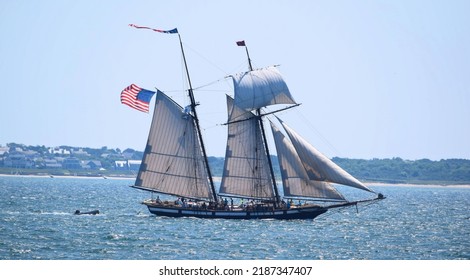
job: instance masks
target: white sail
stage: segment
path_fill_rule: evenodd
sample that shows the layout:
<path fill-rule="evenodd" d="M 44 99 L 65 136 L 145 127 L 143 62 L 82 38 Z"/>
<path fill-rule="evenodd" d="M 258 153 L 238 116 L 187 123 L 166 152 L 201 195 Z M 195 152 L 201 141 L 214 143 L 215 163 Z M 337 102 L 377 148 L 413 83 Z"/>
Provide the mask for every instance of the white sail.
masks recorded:
<path fill-rule="evenodd" d="M 144 189 L 153 190 L 164 193 L 187 197 L 206 199 L 212 198 L 207 171 L 205 167 L 201 150 L 192 116 L 183 112 L 183 108 L 177 104 L 167 96 L 159 91 L 157 93 L 154 113 L 146 147 L 143 159 L 135 185 Z"/>
<path fill-rule="evenodd" d="M 224 168 L 220 189 L 220 193 L 223 194 L 244 197 L 268 199 L 272 199 L 274 195 L 273 187 L 268 165 L 266 153 L 261 136 L 260 126 L 257 118 L 253 113 L 242 110 L 233 104 L 233 99 L 227 95 L 227 103 L 229 116 L 237 116 L 228 125 L 228 135 Z"/>
<path fill-rule="evenodd" d="M 286 197 L 305 197 L 322 199 L 341 200 L 345 200 L 341 194 L 327 182 L 310 180 L 304 167 L 292 144 L 276 126 L 271 121 L 271 127 L 273 134 L 277 151 L 283 185 L 284 195 Z"/>
<path fill-rule="evenodd" d="M 232 76 L 234 84 L 235 98 L 235 105 L 243 110 L 250 111 L 270 105 L 279 104 L 296 104 L 290 93 L 288 88 L 284 80 L 278 70 L 274 67 L 260 69 L 242 73 Z"/>
<path fill-rule="evenodd" d="M 293 130 L 281 121 L 284 128 L 293 144 L 307 172 L 308 177 L 312 180 L 319 181 L 325 181 L 353 187 L 367 191 L 374 192 L 371 190 L 358 180 L 337 165 L 317 150 L 309 143 Z"/>

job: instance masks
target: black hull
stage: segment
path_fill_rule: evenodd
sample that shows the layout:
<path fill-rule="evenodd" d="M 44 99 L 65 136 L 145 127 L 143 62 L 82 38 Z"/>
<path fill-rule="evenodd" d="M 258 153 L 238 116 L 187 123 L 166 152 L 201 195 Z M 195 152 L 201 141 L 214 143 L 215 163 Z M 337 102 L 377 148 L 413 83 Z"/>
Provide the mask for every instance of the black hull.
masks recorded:
<path fill-rule="evenodd" d="M 319 206 L 303 207 L 288 209 L 277 209 L 273 211 L 240 210 L 219 210 L 199 209 L 154 205 L 146 204 L 150 212 L 158 216 L 173 217 L 192 217 L 210 219 L 244 219 L 242 220 L 251 219 L 278 219 L 282 220 L 301 219 L 313 219 L 322 214 L 328 211 L 328 209 Z"/>

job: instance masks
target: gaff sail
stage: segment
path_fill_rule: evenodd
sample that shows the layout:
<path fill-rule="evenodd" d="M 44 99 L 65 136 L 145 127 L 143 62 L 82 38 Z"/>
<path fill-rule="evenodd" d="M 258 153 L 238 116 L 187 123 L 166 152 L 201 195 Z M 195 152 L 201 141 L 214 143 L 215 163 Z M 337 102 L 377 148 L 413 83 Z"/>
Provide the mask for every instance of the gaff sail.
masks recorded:
<path fill-rule="evenodd" d="M 258 119 L 253 113 L 245 111 L 235 105 L 232 98 L 227 96 L 228 115 L 232 117 L 233 122 L 228 124 L 228 135 L 224 168 L 220 189 L 221 194 L 253 198 L 270 199 L 274 198 L 273 188 L 269 173 L 266 152 L 262 140 Z"/>
<path fill-rule="evenodd" d="M 180 106 L 163 93 L 157 92 L 154 114 L 142 163 L 135 183 L 135 187 L 163 193 L 199 199 L 204 199 L 208 200 L 212 198 L 212 194 L 208 180 L 208 174 L 204 164 L 204 159 L 201 150 L 200 143 L 197 136 L 193 116 L 187 112 Z"/>

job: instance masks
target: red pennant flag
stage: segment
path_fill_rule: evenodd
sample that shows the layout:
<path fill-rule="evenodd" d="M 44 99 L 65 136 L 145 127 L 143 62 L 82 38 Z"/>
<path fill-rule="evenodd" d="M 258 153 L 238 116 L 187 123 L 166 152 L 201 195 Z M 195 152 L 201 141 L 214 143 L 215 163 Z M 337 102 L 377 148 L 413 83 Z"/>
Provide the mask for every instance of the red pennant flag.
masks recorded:
<path fill-rule="evenodd" d="M 169 30 L 163 30 L 151 28 L 150 27 L 140 26 L 133 24 L 129 24 L 129 26 L 140 29 L 148 29 L 157 32 L 170 34 L 174 34 L 178 33 L 178 32 L 177 28 L 176 28 Z"/>
<path fill-rule="evenodd" d="M 238 41 L 236 42 L 237 46 L 246 46 L 244 39 L 243 41 Z"/>

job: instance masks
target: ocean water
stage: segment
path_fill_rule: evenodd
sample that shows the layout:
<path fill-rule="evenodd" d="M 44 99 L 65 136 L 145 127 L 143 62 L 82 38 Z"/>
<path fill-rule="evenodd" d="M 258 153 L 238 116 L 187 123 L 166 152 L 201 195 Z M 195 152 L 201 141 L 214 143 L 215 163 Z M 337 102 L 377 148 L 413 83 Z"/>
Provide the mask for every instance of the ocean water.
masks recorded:
<path fill-rule="evenodd" d="M 358 259 L 363 260 L 447 260 L 470 259 L 470 188 L 428 187 L 419 186 L 407 187 L 381 186 L 372 188 L 385 194 L 388 198 L 373 205 L 354 207 L 322 215 L 314 220 L 282 221 L 274 220 L 234 220 L 155 217 L 139 202 L 149 197 L 149 193 L 131 188 L 132 180 L 23 177 L 0 176 L 0 260 L 46 259 L 51 260 L 93 260 L 97 259 L 116 260 L 164 260 L 169 259 L 202 260 L 208 259 L 225 260 L 235 259 L 342 260 Z M 101 213 L 95 216 L 73 214 L 76 209 L 83 211 L 99 209 Z"/>

